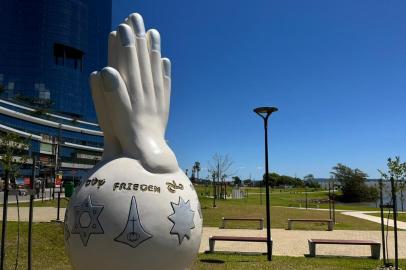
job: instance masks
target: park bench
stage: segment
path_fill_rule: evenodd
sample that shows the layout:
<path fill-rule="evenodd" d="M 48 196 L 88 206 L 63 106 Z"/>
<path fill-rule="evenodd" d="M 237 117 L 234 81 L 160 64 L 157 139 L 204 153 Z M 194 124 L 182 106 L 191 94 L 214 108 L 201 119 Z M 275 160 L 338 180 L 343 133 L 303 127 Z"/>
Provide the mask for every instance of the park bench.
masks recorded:
<path fill-rule="evenodd" d="M 381 243 L 375 241 L 369 240 L 347 240 L 325 239 L 310 239 L 309 241 L 308 239 L 309 249 L 309 256 L 314 257 L 316 256 L 316 244 L 321 244 L 342 245 L 370 245 L 371 247 L 371 252 L 372 256 L 371 257 L 375 259 L 379 259 L 380 257 L 380 253 Z"/>
<path fill-rule="evenodd" d="M 288 230 L 291 230 L 292 228 L 292 223 L 295 222 L 304 222 L 321 223 L 327 223 L 328 225 L 328 231 L 332 231 L 333 229 L 333 221 L 330 219 L 288 219 Z"/>
<path fill-rule="evenodd" d="M 230 218 L 222 217 L 222 226 L 221 224 L 220 229 L 224 229 L 226 224 L 226 221 L 259 221 L 259 227 L 258 229 L 262 230 L 263 228 L 264 221 L 263 218 Z"/>
<path fill-rule="evenodd" d="M 232 236 L 210 236 L 209 239 L 209 252 L 214 252 L 214 248 L 216 240 L 217 241 L 224 241 L 243 242 L 262 242 L 266 243 L 267 242 L 267 238 L 265 237 L 252 237 Z M 272 244 L 272 239 L 271 241 L 271 246 Z"/>

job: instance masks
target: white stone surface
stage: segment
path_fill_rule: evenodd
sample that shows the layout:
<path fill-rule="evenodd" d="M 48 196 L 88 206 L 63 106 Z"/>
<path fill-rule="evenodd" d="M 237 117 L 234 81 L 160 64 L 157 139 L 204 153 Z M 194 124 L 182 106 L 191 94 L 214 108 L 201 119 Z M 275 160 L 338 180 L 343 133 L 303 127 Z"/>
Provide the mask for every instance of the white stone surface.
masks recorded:
<path fill-rule="evenodd" d="M 202 233 L 202 219 L 198 197 L 188 178 L 179 167 L 175 156 L 164 137 L 168 121 L 171 89 L 171 64 L 168 58 L 161 58 L 161 44 L 159 32 L 155 30 L 146 31 L 142 17 L 134 12 L 109 36 L 109 66 L 91 74 L 90 79 L 92 94 L 99 122 L 104 134 L 104 151 L 102 161 L 84 178 L 80 187 L 75 190 L 65 214 L 65 245 L 74 269 L 78 270 L 105 269 L 162 270 L 184 270 L 189 268 L 198 252 Z"/>
<path fill-rule="evenodd" d="M 89 179 L 97 179 L 87 185 L 85 181 L 76 191 L 71 200 L 65 218 L 66 229 L 65 236 L 66 246 L 74 269 L 165 269 L 172 270 L 187 269 L 194 259 L 199 249 L 201 239 L 202 223 L 198 198 L 189 180 L 180 169 L 177 173 L 163 174 L 151 174 L 144 170 L 137 162 L 129 158 L 118 158 L 102 166 L 89 175 Z M 130 210 L 133 198 L 135 198 L 138 217 L 131 215 Z M 90 195 L 92 205 L 86 210 L 81 210 L 82 202 L 87 202 Z M 174 180 L 177 187 L 172 194 L 167 183 L 173 184 Z M 186 204 L 181 212 L 178 207 Z M 86 214 L 92 215 L 95 210 L 93 219 Z M 144 240 L 139 243 L 138 239 Z"/>

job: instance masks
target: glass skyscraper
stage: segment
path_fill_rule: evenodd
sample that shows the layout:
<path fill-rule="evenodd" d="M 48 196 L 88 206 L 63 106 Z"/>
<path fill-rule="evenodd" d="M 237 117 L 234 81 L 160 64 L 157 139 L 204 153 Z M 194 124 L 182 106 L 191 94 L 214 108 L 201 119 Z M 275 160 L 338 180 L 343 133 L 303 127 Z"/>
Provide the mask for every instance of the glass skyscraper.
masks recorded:
<path fill-rule="evenodd" d="M 29 101 L 36 105 L 49 108 L 56 112 L 70 114 L 75 117 L 93 121 L 96 119 L 88 84 L 88 77 L 91 72 L 105 66 L 107 62 L 107 39 L 111 26 L 111 0 L 1 0 L 0 5 L 0 31 L 1 35 L 0 50 L 0 82 L 3 86 L 4 97 L 25 101 Z"/>
<path fill-rule="evenodd" d="M 0 129 L 3 133 L 12 132 L 24 137 L 31 137 L 31 155 L 36 155 L 42 161 L 42 165 L 51 176 L 56 174 L 50 169 L 56 167 L 66 175 L 79 175 L 90 168 L 100 159 L 103 148 L 103 135 L 97 123 L 88 81 L 91 72 L 107 65 L 107 40 L 111 27 L 111 14 L 112 4 L 110 0 L 1 0 L 0 5 Z"/>

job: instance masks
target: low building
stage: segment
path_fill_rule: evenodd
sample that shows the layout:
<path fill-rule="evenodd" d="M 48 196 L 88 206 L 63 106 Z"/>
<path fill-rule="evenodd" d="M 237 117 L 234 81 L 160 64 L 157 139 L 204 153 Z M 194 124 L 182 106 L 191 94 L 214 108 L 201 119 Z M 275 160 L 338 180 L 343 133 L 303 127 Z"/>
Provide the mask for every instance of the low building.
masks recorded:
<path fill-rule="evenodd" d="M 7 133 L 14 133 L 22 137 L 29 138 L 30 146 L 28 156 L 33 157 L 37 157 L 37 176 L 46 179 L 53 179 L 57 173 L 61 173 L 64 180 L 79 180 L 87 170 L 93 167 L 101 158 L 103 150 L 103 135 L 98 124 L 91 122 L 79 120 L 64 115 L 47 112 L 24 105 L 6 100 L 0 98 L 0 132 Z M 29 176 L 32 174 L 30 165 L 27 165 L 21 170 L 20 177 Z M 32 160 L 28 160 L 27 163 L 32 164 Z M 3 175 L 3 170 L 0 174 Z"/>

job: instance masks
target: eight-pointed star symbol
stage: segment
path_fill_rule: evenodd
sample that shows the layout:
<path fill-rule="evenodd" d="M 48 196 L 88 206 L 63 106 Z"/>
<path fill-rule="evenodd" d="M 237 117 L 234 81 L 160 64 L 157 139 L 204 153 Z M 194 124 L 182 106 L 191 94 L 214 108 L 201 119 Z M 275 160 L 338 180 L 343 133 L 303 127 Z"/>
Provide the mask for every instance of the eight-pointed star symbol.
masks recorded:
<path fill-rule="evenodd" d="M 191 210 L 190 201 L 185 202 L 180 196 L 177 204 L 171 201 L 171 205 L 174 212 L 167 218 L 174 224 L 169 234 L 174 234 L 178 235 L 179 245 L 181 244 L 184 238 L 190 239 L 191 229 L 195 229 L 195 225 L 193 221 L 194 215 L 194 211 Z"/>
<path fill-rule="evenodd" d="M 103 234 L 104 232 L 98 219 L 99 216 L 104 207 L 99 205 L 93 205 L 91 199 L 90 194 L 83 202 L 81 205 L 74 207 L 74 226 L 70 234 L 79 234 L 81 239 L 84 246 L 87 246 L 88 241 L 91 234 Z"/>

